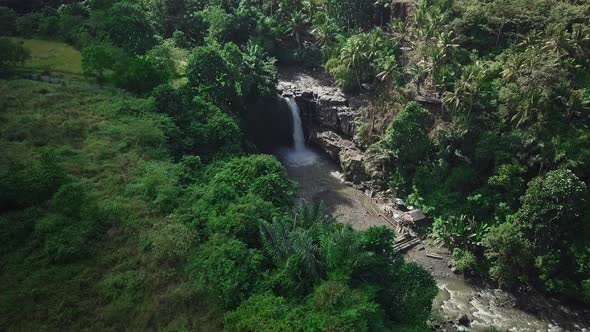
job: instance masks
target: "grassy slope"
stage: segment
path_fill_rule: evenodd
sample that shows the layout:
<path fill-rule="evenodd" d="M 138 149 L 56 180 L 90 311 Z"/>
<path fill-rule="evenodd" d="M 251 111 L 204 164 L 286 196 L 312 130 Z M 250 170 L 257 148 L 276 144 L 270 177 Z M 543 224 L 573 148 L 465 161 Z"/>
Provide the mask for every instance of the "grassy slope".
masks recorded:
<path fill-rule="evenodd" d="M 102 233 L 88 245 L 94 248 L 91 255 L 68 264 L 51 263 L 43 252 L 43 244 L 35 240 L 34 232 L 36 220 L 31 214 L 43 219 L 45 207 L 0 215 L 0 222 L 33 223 L 27 237 L 7 254 L 0 253 L 0 330 L 77 330 L 90 327 L 101 330 L 180 328 L 185 327 L 207 331 L 220 329 L 220 316 L 199 301 L 199 296 L 185 287 L 182 272 L 175 267 L 160 264 L 142 252 L 140 244 L 143 235 L 154 223 L 163 222 L 165 217 L 153 211 L 148 204 L 127 188 L 135 179 L 139 168 L 148 161 L 169 159 L 164 145 L 163 120 L 158 115 L 138 113 L 137 109 L 145 109 L 145 101 L 132 99 L 120 92 L 110 92 L 60 86 L 22 80 L 0 82 L 0 167 L 4 167 L 12 160 L 24 161 L 37 158 L 43 150 L 51 149 L 51 154 L 57 154 L 69 177 L 85 184 L 100 209 L 107 212 L 107 220 L 101 220 Z M 105 280 L 120 280 L 114 287 L 121 288 L 120 295 L 105 292 Z M 0 237 L 3 241 L 6 234 L 0 226 Z"/>
<path fill-rule="evenodd" d="M 31 52 L 31 58 L 24 65 L 22 69 L 38 71 L 45 71 L 78 75 L 82 75 L 81 62 L 81 56 L 80 52 L 71 46 L 61 42 L 40 40 L 36 39 L 27 39 L 11 37 L 10 39 L 16 42 L 22 42 L 25 48 L 28 48 Z"/>

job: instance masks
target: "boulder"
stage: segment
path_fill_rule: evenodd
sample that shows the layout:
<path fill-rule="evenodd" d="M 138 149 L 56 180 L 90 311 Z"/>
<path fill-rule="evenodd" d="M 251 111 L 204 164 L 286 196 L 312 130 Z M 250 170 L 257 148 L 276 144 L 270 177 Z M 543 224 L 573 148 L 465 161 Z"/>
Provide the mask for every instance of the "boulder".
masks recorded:
<path fill-rule="evenodd" d="M 355 148 L 356 149 L 346 149 L 341 151 L 340 156 L 340 164 L 344 173 L 344 177 L 354 183 L 359 183 L 367 180 L 368 178 L 364 168 L 364 164 L 363 155 L 361 151 Z"/>
<path fill-rule="evenodd" d="M 469 319 L 468 315 L 464 314 L 464 315 L 460 317 L 458 321 L 459 325 L 466 326 L 464 327 L 469 327 L 471 322 L 470 317 Z"/>
<path fill-rule="evenodd" d="M 364 156 L 361 150 L 357 148 L 353 142 L 348 140 L 344 139 L 334 132 L 329 131 L 317 133 L 313 138 L 313 143 L 317 144 L 322 149 L 327 152 L 331 159 L 339 163 L 343 171 L 344 177 L 345 179 L 357 184 L 368 179 L 364 166 Z"/>

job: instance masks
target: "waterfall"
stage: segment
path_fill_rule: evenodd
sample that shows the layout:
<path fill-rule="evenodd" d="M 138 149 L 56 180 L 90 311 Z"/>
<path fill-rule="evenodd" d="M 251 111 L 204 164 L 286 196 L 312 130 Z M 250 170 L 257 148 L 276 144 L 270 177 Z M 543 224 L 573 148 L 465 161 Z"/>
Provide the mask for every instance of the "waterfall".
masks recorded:
<path fill-rule="evenodd" d="M 293 97 L 284 97 L 291 113 L 293 125 L 292 135 L 294 144 L 293 148 L 284 149 L 280 149 L 279 154 L 284 162 L 291 167 L 295 167 L 308 166 L 315 163 L 318 158 L 317 154 L 305 145 L 305 138 L 299 108 Z"/>
<path fill-rule="evenodd" d="M 293 122 L 293 136 L 294 148 L 295 152 L 302 152 L 306 150 L 305 144 L 305 140 L 299 108 L 293 97 L 284 97 L 287 103 L 291 113 Z"/>

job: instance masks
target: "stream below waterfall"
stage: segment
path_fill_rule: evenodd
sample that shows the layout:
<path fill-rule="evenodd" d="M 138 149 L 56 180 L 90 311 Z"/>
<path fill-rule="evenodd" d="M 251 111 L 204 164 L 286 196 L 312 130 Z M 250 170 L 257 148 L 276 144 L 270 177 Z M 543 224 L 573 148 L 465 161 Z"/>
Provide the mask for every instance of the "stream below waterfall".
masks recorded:
<path fill-rule="evenodd" d="M 433 271 L 440 291 L 433 304 L 433 317 L 440 322 L 454 321 L 466 314 L 472 322 L 469 328 L 456 325 L 443 324 L 440 330 L 449 330 L 485 331 L 494 326 L 499 331 L 550 331 L 590 331 L 590 312 L 573 312 L 554 301 L 549 301 L 538 295 L 529 298 L 521 296 L 516 297 L 504 291 L 490 287 L 476 286 L 469 283 L 462 278 L 449 273 L 442 276 Z M 306 146 L 298 106 L 292 98 L 286 98 L 293 118 L 293 146 L 278 149 L 275 154 L 285 166 L 290 177 L 298 183 L 300 199 L 306 202 L 322 201 L 339 222 L 346 223 L 359 230 L 366 229 L 372 226 L 390 226 L 379 216 L 382 212 L 375 202 L 362 192 L 344 183 L 338 166 L 323 153 Z M 432 267 L 424 263 L 425 256 L 415 260 L 416 255 L 423 255 L 423 252 L 407 255 L 407 260 L 413 260 L 432 271 Z"/>

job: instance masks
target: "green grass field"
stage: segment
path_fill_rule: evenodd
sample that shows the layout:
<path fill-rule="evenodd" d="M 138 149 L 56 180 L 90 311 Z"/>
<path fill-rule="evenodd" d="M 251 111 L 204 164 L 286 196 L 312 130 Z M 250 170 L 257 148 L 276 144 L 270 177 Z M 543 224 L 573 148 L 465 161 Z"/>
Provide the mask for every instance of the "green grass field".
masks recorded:
<path fill-rule="evenodd" d="M 15 42 L 22 42 L 24 47 L 31 51 L 31 57 L 20 69 L 58 73 L 82 75 L 81 62 L 81 56 L 80 52 L 71 46 L 62 42 L 41 40 L 37 39 L 27 39 L 12 37 L 8 38 Z"/>

